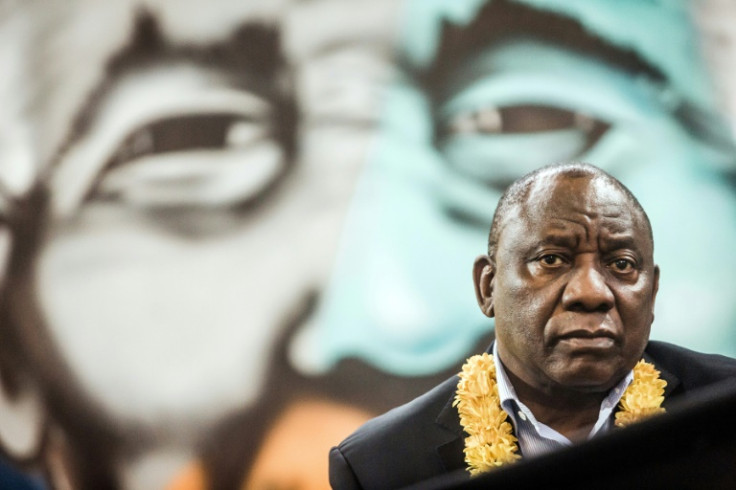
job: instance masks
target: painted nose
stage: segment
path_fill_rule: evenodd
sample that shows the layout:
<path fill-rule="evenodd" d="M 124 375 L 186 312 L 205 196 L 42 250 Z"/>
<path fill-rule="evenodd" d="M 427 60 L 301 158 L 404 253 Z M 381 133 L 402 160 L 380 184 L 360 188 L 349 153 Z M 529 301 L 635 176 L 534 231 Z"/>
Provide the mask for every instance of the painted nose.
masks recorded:
<path fill-rule="evenodd" d="M 567 284 L 563 293 L 562 302 L 566 310 L 586 312 L 606 312 L 614 307 L 614 296 L 606 281 L 604 276 L 594 264 L 581 264 L 572 271 L 572 276 Z"/>

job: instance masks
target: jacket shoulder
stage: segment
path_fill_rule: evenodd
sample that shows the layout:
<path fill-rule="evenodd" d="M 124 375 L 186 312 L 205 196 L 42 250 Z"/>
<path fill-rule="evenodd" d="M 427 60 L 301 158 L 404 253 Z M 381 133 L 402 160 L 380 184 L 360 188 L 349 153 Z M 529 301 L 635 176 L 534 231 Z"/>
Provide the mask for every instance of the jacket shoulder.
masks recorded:
<path fill-rule="evenodd" d="M 435 476 L 445 471 L 437 447 L 448 440 L 456 437 L 461 430 L 458 422 L 456 428 L 453 423 L 443 424 L 437 417 L 451 405 L 452 396 L 456 388 L 458 377 L 452 377 L 428 392 L 409 402 L 367 422 L 333 449 L 330 459 L 330 479 L 336 481 L 346 480 L 346 476 L 339 474 L 348 470 L 353 474 L 349 477 L 359 482 L 359 487 L 365 490 L 399 488 L 421 480 Z"/>
<path fill-rule="evenodd" d="M 655 341 L 650 341 L 645 352 L 655 363 L 659 367 L 674 375 L 680 382 L 683 390 L 695 389 L 722 382 L 730 381 L 736 383 L 736 359 L 720 355 L 701 353 L 665 342 Z"/>

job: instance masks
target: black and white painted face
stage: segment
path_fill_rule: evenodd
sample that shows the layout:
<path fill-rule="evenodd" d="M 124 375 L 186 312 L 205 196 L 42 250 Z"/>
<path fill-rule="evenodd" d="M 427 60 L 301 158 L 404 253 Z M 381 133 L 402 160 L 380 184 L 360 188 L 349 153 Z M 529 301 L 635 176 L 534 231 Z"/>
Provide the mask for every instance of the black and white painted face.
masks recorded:
<path fill-rule="evenodd" d="M 148 44 L 138 53 L 134 47 L 120 69 L 109 74 L 92 102 L 88 127 L 73 136 L 51 171 L 51 220 L 39 253 L 35 282 L 46 324 L 75 376 L 97 401 L 117 417 L 153 422 L 194 417 L 200 424 L 250 402 L 258 392 L 265 366 L 263 356 L 288 318 L 297 314 L 318 278 L 314 273 L 324 244 L 311 242 L 321 221 L 309 203 L 314 192 L 319 192 L 319 173 L 310 182 L 307 169 L 293 164 L 295 129 L 288 95 L 272 87 L 285 86 L 278 41 L 258 27 L 244 27 L 232 45 L 193 47 L 171 45 L 161 34 L 158 53 L 147 32 L 140 35 Z M 246 56 L 237 51 L 258 46 L 272 51 L 270 56 Z M 150 18 L 141 29 L 157 29 Z"/>
<path fill-rule="evenodd" d="M 21 292 L 40 314 L 40 323 L 18 312 L 25 341 L 41 335 L 55 351 L 52 357 L 34 348 L 31 363 L 41 364 L 42 384 L 77 386 L 80 397 L 74 403 L 100 415 L 116 427 L 134 427 L 171 451 L 152 466 L 174 468 L 189 458 L 205 433 L 223 417 L 250 408 L 263 391 L 273 347 L 286 328 L 305 321 L 330 268 L 339 229 L 359 168 L 360 158 L 305 158 L 296 155 L 297 128 L 293 73 L 285 57 L 278 6 L 266 1 L 259 14 L 256 2 L 219 1 L 216 9 L 211 2 L 151 2 L 140 9 L 130 2 L 75 6 L 49 25 L 58 30 L 43 37 L 40 53 L 60 52 L 64 60 L 43 59 L 37 74 L 54 87 L 39 101 L 39 134 L 48 136 L 40 153 L 47 154 L 48 212 L 28 278 Z M 89 57 L 79 55 L 111 17 L 119 19 Z M 151 463 L 142 463 L 137 475 L 125 476 L 132 488 L 151 487 L 141 481 Z M 137 433 L 122 431 L 134 445 Z"/>

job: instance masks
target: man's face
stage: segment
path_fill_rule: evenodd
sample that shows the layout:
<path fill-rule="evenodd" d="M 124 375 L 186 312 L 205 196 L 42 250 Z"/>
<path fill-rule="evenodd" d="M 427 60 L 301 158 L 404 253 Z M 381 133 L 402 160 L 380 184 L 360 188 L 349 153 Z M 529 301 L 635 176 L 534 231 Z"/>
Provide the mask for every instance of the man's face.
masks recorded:
<path fill-rule="evenodd" d="M 557 176 L 543 178 L 531 187 L 526 203 L 516 207 L 503 222 L 496 254 L 495 270 L 489 262 L 485 267 L 490 283 L 490 303 L 495 314 L 499 354 L 506 367 L 534 388 L 551 390 L 557 388 L 599 391 L 608 390 L 629 371 L 640 358 L 649 336 L 658 281 L 658 268 L 653 264 L 652 245 L 643 217 L 620 190 L 601 179 Z"/>

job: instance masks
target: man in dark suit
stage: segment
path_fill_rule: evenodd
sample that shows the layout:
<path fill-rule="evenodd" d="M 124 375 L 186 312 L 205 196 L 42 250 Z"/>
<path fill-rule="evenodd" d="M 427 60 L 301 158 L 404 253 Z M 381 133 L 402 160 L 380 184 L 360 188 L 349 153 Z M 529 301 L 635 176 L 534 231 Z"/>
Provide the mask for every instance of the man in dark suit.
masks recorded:
<path fill-rule="evenodd" d="M 663 412 L 673 400 L 683 399 L 695 389 L 726 380 L 736 383 L 736 359 L 697 353 L 665 343 L 648 342 L 660 272 L 653 260 L 653 238 L 648 216 L 626 186 L 596 167 L 584 164 L 565 164 L 542 168 L 517 180 L 501 197 L 491 226 L 488 254 L 476 259 L 473 274 L 478 302 L 484 314 L 496 320 L 496 341 L 486 354 L 469 359 L 459 378 L 455 376 L 419 398 L 367 423 L 330 452 L 330 482 L 335 490 L 398 488 L 465 467 L 471 475 L 558 449 Z"/>

